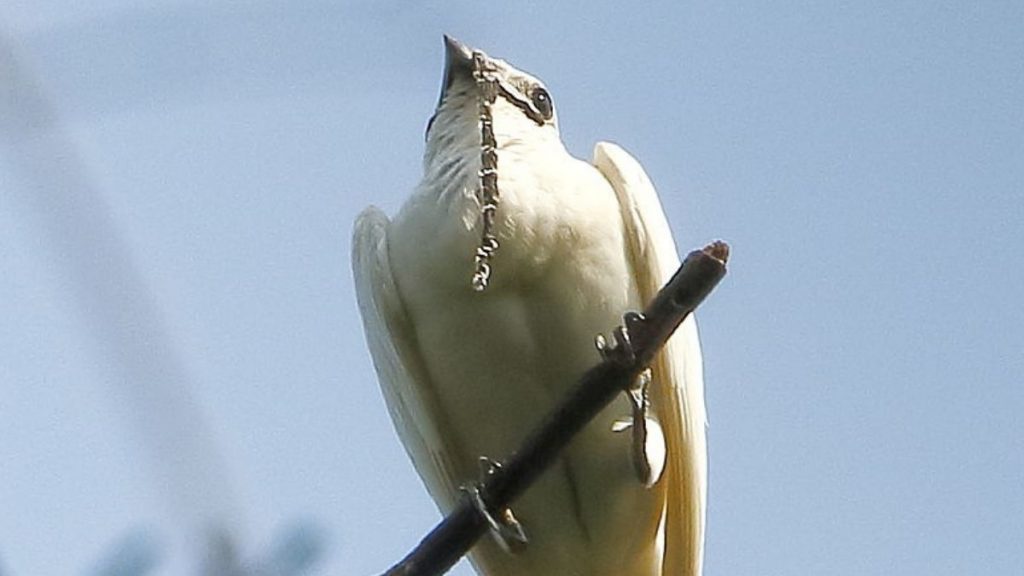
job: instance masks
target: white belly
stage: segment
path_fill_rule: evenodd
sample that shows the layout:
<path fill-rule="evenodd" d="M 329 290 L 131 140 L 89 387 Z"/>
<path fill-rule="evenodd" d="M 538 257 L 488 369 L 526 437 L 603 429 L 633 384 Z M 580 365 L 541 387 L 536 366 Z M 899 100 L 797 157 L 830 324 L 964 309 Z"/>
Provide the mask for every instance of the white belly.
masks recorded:
<path fill-rule="evenodd" d="M 639 307 L 637 291 L 625 253 L 618 207 L 610 188 L 591 191 L 585 207 L 556 207 L 558 216 L 523 234 L 532 223 L 518 219 L 495 257 L 493 283 L 483 294 L 470 290 L 473 232 L 453 241 L 453 232 L 413 225 L 442 217 L 428 202 L 417 215 L 415 207 L 404 211 L 390 231 L 392 264 L 441 408 L 436 420 L 465 485 L 479 479 L 478 456 L 505 459 L 570 390 L 584 371 L 599 361 L 592 338 L 620 323 L 623 312 Z M 474 561 L 489 574 L 535 576 L 653 574 L 656 563 L 654 545 L 662 499 L 660 488 L 645 490 L 632 469 L 629 434 L 611 432 L 613 420 L 628 416 L 629 406 L 622 397 L 602 413 L 576 438 L 561 459 L 512 508 L 531 541 L 524 554 L 511 557 L 488 540 L 474 548 Z M 507 213 L 518 214 L 513 206 L 502 204 Z"/>

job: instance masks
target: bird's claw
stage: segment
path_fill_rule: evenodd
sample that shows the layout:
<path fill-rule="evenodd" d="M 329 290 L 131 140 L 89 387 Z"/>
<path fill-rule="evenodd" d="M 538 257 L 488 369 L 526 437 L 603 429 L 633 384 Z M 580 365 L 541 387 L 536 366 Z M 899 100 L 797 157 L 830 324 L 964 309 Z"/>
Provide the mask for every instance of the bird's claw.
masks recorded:
<path fill-rule="evenodd" d="M 612 331 L 613 343 L 609 344 L 606 338 L 600 334 L 595 337 L 595 346 L 603 359 L 611 359 L 624 365 L 632 364 L 637 358 L 631 340 L 631 334 L 642 328 L 645 319 L 642 314 L 635 312 L 627 312 L 623 317 L 623 324 Z"/>
<path fill-rule="evenodd" d="M 505 551 L 514 554 L 522 552 L 528 543 L 528 539 L 521 524 L 515 517 L 510 508 L 493 511 L 484 500 L 479 485 L 470 485 L 462 488 L 470 498 L 470 502 L 487 523 L 494 538 Z M 501 467 L 500 463 L 487 457 L 480 457 L 479 462 L 483 476 L 487 477 L 496 473 Z"/>
<path fill-rule="evenodd" d="M 650 368 L 646 368 L 639 375 L 630 388 L 625 391 L 631 406 L 632 452 L 634 469 L 640 481 L 646 486 L 652 486 L 656 480 L 653 476 L 651 463 L 648 459 L 646 448 L 648 434 L 647 419 L 649 408 L 649 396 L 648 391 L 652 374 Z"/>
<path fill-rule="evenodd" d="M 645 368 L 638 376 L 630 388 L 626 390 L 627 395 L 633 408 L 633 413 L 634 419 L 645 416 L 649 405 L 649 396 L 648 392 L 650 383 L 652 379 L 652 372 L 650 368 Z"/>
<path fill-rule="evenodd" d="M 646 486 L 652 486 L 657 479 L 647 453 L 648 430 L 647 419 L 649 407 L 648 389 L 651 379 L 651 371 L 648 367 L 642 371 L 637 378 L 625 391 L 627 397 L 631 405 L 631 415 L 629 419 L 615 423 L 612 430 L 619 432 L 631 429 L 632 439 L 632 451 L 634 469 L 639 479 Z M 602 358 L 612 360 L 624 366 L 631 365 L 636 362 L 636 352 L 632 343 L 633 338 L 645 328 L 646 319 L 642 314 L 635 312 L 627 312 L 623 317 L 623 324 L 613 330 L 612 335 L 614 342 L 610 344 L 603 334 L 595 337 L 595 345 Z"/>

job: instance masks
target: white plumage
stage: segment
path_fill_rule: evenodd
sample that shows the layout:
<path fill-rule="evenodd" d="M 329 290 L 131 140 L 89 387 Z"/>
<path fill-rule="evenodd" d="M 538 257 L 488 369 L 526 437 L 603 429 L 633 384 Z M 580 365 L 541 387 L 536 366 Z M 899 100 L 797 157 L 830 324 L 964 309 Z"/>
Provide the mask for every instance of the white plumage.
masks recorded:
<path fill-rule="evenodd" d="M 486 291 L 474 292 L 469 281 L 481 227 L 476 189 L 480 158 L 477 91 L 471 73 L 469 49 L 449 38 L 445 88 L 428 132 L 422 181 L 392 222 L 373 206 L 358 217 L 353 241 L 353 267 L 367 339 L 394 424 L 415 466 L 442 512 L 451 511 L 460 496 L 459 487 L 479 480 L 478 457 L 506 458 L 588 367 L 599 361 L 592 338 L 620 323 L 623 312 L 641 309 L 680 264 L 674 241 L 654 188 L 638 163 L 617 145 L 598 143 L 592 165 L 569 156 L 560 139 L 553 111 L 544 107 L 547 92 L 536 78 L 489 58 L 506 90 L 492 106 L 501 199 L 494 228 L 501 247 L 492 258 L 493 275 Z M 652 366 L 651 415 L 654 420 L 646 452 L 654 468 L 665 467 L 654 487 L 646 488 L 633 470 L 629 433 L 612 430 L 631 411 L 625 398 L 618 399 L 583 430 L 555 465 L 512 508 L 531 540 L 524 552 L 512 556 L 487 538 L 470 555 L 477 570 L 489 576 L 670 576 L 695 576 L 701 572 L 706 490 L 705 414 L 700 350 L 694 320 L 687 319 Z"/>

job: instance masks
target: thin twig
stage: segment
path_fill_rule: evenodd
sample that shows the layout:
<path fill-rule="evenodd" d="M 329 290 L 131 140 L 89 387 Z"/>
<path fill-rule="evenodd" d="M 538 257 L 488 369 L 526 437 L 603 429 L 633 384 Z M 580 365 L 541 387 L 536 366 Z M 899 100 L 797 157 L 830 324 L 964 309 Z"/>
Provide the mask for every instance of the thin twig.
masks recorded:
<path fill-rule="evenodd" d="M 607 358 L 586 372 L 568 396 L 524 442 L 521 448 L 509 460 L 489 474 L 480 488 L 480 493 L 489 510 L 504 510 L 532 484 L 583 427 L 620 393 L 627 388 L 650 362 L 680 324 L 710 293 L 725 274 L 729 245 L 719 241 L 689 254 L 678 270 L 645 309 L 642 322 L 629 325 L 629 336 L 633 355 Z M 465 499 L 401 561 L 385 572 L 383 576 L 437 576 L 451 568 L 487 530 L 488 524 L 480 511 Z"/>

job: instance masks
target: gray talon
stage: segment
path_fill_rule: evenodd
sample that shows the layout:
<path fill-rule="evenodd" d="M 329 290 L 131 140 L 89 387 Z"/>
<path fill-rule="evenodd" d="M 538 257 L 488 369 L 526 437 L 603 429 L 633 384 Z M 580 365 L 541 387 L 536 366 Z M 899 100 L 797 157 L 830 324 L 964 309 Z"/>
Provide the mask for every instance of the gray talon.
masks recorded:
<path fill-rule="evenodd" d="M 494 538 L 505 551 L 514 554 L 522 552 L 528 543 L 528 539 L 522 526 L 509 508 L 499 510 L 494 513 L 484 500 L 478 485 L 462 486 L 463 491 L 467 493 L 472 504 L 486 521 Z M 500 463 L 487 457 L 480 457 L 478 462 L 483 476 L 491 476 L 501 469 Z"/>
<path fill-rule="evenodd" d="M 629 343 L 628 337 L 621 327 L 617 327 L 611 332 L 613 342 L 609 343 L 607 338 L 603 334 L 598 334 L 595 338 L 595 346 L 603 359 L 610 359 L 627 363 L 629 362 L 632 355 L 632 350 Z"/>
<path fill-rule="evenodd" d="M 648 389 L 651 379 L 651 370 L 647 368 L 641 372 L 636 380 L 625 392 L 632 408 L 630 420 L 623 422 L 617 422 L 613 427 L 613 431 L 623 431 L 628 428 L 632 428 L 632 457 L 635 471 L 641 482 L 646 486 L 652 486 L 657 479 L 647 453 L 649 400 Z M 623 324 L 612 331 L 613 344 L 609 344 L 605 336 L 600 334 L 595 337 L 595 346 L 603 359 L 610 359 L 625 365 L 633 364 L 637 359 L 630 337 L 640 333 L 645 329 L 645 318 L 641 313 L 627 312 L 623 317 Z"/>
<path fill-rule="evenodd" d="M 647 418 L 649 407 L 649 401 L 648 390 L 651 379 L 651 370 L 648 368 L 640 373 L 634 385 L 626 392 L 632 408 L 632 452 L 634 468 L 640 480 L 644 485 L 649 486 L 653 484 L 651 464 L 647 458 L 646 447 L 648 433 L 647 426 Z"/>
<path fill-rule="evenodd" d="M 631 340 L 631 334 L 643 330 L 645 319 L 643 315 L 635 312 L 628 312 L 623 317 L 623 324 L 612 331 L 613 344 L 609 344 L 606 338 L 599 334 L 595 339 L 595 345 L 603 359 L 612 359 L 623 364 L 632 364 L 636 358 L 634 349 Z"/>

